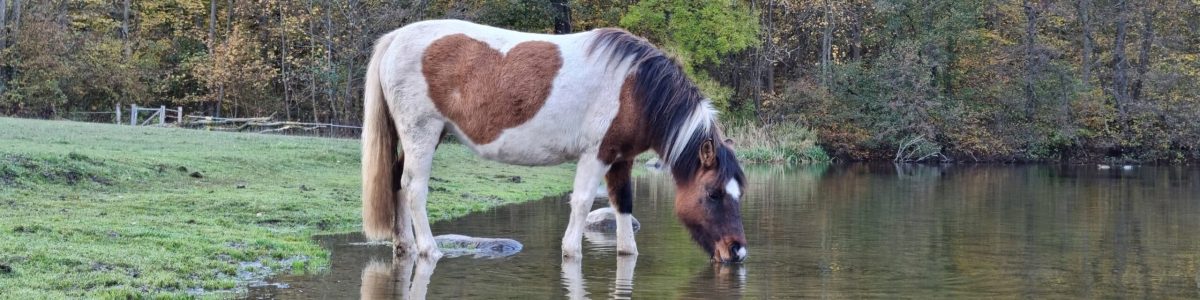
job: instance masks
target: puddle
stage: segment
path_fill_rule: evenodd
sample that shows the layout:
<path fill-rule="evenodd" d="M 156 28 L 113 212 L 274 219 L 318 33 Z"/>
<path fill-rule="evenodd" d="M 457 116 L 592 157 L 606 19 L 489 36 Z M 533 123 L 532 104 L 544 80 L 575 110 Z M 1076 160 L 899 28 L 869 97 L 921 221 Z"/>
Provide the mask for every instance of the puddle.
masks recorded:
<path fill-rule="evenodd" d="M 642 226 L 637 235 L 640 257 L 617 257 L 613 234 L 587 234 L 583 260 L 561 260 L 560 245 L 569 209 L 565 196 L 519 204 L 432 225 L 434 233 L 516 239 L 524 248 L 514 255 L 495 258 L 465 256 L 428 260 L 392 260 L 390 244 L 364 243 L 360 233 L 317 237 L 321 245 L 331 250 L 331 268 L 318 276 L 283 276 L 270 279 L 269 284 L 250 288 L 249 298 L 319 299 L 336 298 L 387 299 L 410 298 L 450 299 L 663 298 L 985 298 L 1006 297 L 1055 298 L 1200 298 L 1200 196 L 1200 172 L 1195 169 L 1145 167 L 1115 175 L 1093 167 L 1026 166 L 948 167 L 873 165 L 751 170 L 742 212 L 751 256 L 745 264 L 712 264 L 673 217 L 673 183 L 661 173 L 635 179 L 635 214 Z M 596 208 L 608 203 L 597 200 Z"/>

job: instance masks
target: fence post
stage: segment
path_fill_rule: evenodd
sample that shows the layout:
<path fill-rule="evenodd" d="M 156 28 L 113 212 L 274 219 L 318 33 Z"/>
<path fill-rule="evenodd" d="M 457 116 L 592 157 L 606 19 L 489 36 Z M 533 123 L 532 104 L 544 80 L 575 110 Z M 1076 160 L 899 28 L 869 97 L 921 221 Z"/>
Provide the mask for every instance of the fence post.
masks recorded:
<path fill-rule="evenodd" d="M 182 125 L 183 123 L 183 113 L 182 106 L 178 106 L 177 109 L 177 124 Z"/>
<path fill-rule="evenodd" d="M 159 112 L 159 127 L 164 126 L 165 122 L 165 116 L 166 112 L 165 105 L 160 105 Z"/>
<path fill-rule="evenodd" d="M 121 106 L 120 102 L 115 105 L 115 116 L 114 123 L 118 125 L 120 124 L 122 120 Z"/>
<path fill-rule="evenodd" d="M 136 122 L 137 122 L 138 107 L 135 103 L 131 105 L 130 120 L 130 125 L 133 126 L 137 126 Z"/>

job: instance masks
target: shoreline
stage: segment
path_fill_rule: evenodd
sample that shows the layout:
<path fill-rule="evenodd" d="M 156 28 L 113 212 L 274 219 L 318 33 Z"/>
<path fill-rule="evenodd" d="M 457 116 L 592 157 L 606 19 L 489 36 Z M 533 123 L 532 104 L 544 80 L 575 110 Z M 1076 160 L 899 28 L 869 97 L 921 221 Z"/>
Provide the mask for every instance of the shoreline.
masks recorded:
<path fill-rule="evenodd" d="M 217 132 L 90 123 L 0 118 L 0 140 L 7 141 L 0 149 L 0 217 L 0 287 L 7 297 L 25 298 L 230 297 L 250 283 L 243 275 L 268 270 L 272 275 L 314 273 L 328 267 L 328 252 L 317 244 L 313 236 L 358 231 L 360 226 L 359 145 L 357 140 Z M 569 192 L 574 170 L 571 163 L 552 167 L 517 167 L 481 160 L 460 144 L 447 143 L 438 149 L 430 190 L 429 215 L 432 221 L 447 220 L 509 204 L 521 203 Z"/>

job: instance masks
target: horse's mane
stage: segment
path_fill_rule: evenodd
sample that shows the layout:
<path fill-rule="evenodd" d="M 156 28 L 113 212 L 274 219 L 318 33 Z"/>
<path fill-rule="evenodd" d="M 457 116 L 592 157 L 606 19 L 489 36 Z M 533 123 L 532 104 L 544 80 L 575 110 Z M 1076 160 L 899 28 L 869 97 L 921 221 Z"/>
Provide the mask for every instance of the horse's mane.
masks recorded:
<path fill-rule="evenodd" d="M 596 30 L 596 36 L 588 47 L 588 54 L 607 59 L 606 68 L 631 59 L 630 70 L 634 85 L 634 98 L 640 101 L 641 113 L 654 148 L 671 168 L 674 179 L 685 183 L 691 181 L 700 167 L 699 148 L 704 140 L 711 140 L 717 153 L 719 183 L 735 178 L 742 182 L 744 177 L 731 149 L 724 144 L 716 127 L 715 112 L 709 101 L 686 75 L 680 64 L 646 40 L 621 29 L 605 28 Z"/>

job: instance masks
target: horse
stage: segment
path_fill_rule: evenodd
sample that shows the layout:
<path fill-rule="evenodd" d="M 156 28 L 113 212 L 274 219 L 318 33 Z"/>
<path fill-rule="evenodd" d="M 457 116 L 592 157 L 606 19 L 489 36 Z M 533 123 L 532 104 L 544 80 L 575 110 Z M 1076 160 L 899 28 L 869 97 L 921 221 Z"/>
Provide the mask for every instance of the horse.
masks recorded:
<path fill-rule="evenodd" d="M 569 223 L 562 239 L 563 258 L 580 258 L 585 220 L 602 177 L 606 180 L 611 206 L 617 210 L 617 252 L 622 255 L 638 255 L 630 219 L 633 211 L 631 172 L 636 156 L 653 149 L 668 166 L 676 184 L 675 213 L 692 237 L 716 262 L 738 262 L 748 257 L 740 213 L 740 199 L 746 180 L 731 145 L 725 143 L 711 103 L 687 76 L 679 63 L 644 39 L 621 29 L 607 28 L 571 34 L 551 35 L 513 31 L 457 20 L 431 20 L 408 24 L 377 39 L 365 75 L 364 114 L 362 134 L 363 230 L 368 240 L 393 240 L 394 253 L 441 257 L 429 225 L 426 207 L 434 151 L 448 131 L 480 157 L 508 164 L 531 166 L 555 165 L 572 161 L 576 162 Z"/>

